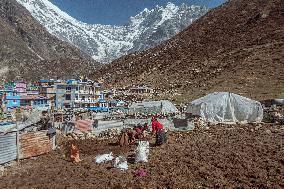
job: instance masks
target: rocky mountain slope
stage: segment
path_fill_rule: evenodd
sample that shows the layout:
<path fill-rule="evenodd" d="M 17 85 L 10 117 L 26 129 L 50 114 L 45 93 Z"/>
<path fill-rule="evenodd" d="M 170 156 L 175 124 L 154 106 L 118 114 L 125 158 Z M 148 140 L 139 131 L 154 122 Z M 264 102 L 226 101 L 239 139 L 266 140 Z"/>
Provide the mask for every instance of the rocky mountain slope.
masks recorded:
<path fill-rule="evenodd" d="M 14 79 L 17 77 L 21 77 L 33 81 L 40 78 L 51 77 L 73 77 L 88 74 L 94 70 L 94 67 L 99 65 L 93 59 L 78 49 L 67 43 L 59 40 L 50 34 L 32 17 L 28 11 L 14 0 L 0 0 L 0 74 L 1 78 Z"/>
<path fill-rule="evenodd" d="M 169 2 L 166 7 L 158 6 L 151 10 L 145 9 L 142 12 L 135 16 L 130 18 L 129 22 L 122 26 L 115 26 L 95 24 L 94 25 L 83 23 L 73 18 L 48 1 L 49 0 L 16 0 L 26 7 L 33 16 L 51 33 L 63 40 L 72 43 L 101 63 L 107 63 L 114 59 L 126 54 L 147 49 L 153 47 L 170 38 L 187 27 L 189 25 L 195 20 L 206 13 L 208 11 L 206 8 L 197 6 L 188 6 L 184 4 L 179 7 Z"/>
<path fill-rule="evenodd" d="M 135 53 L 121 58 L 102 68 L 95 75 L 103 74 L 102 80 L 110 86 L 126 86 L 130 84 L 139 84 L 143 83 L 152 85 L 174 100 L 187 101 L 213 91 L 229 91 L 238 93 L 253 98 L 259 99 L 280 97 L 284 98 L 284 1 L 280 0 L 232 0 L 219 7 L 209 11 L 206 15 L 202 17 L 185 30 L 170 40 L 155 48 L 139 53 Z"/>

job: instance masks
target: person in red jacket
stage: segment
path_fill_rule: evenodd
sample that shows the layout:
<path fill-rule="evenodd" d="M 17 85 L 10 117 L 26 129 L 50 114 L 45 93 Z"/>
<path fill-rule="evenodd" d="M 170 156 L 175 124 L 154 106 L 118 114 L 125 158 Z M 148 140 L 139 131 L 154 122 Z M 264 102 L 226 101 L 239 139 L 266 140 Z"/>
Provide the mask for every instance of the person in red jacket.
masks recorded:
<path fill-rule="evenodd" d="M 158 121 L 156 117 L 153 117 L 152 120 L 152 131 L 153 135 L 156 135 L 156 144 L 157 146 L 161 145 L 166 142 L 166 135 L 164 130 L 164 126 L 159 122 Z"/>

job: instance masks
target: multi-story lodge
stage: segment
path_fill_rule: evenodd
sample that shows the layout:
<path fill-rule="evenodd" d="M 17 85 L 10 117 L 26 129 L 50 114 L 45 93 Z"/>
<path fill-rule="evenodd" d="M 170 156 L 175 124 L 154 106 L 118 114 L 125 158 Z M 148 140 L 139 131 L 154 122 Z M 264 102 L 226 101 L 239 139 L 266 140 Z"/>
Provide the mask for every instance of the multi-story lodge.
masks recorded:
<path fill-rule="evenodd" d="M 72 79 L 68 80 L 40 80 L 40 94 L 44 95 L 47 97 L 54 98 L 54 102 L 56 110 L 60 109 L 79 108 L 87 108 L 96 107 L 98 102 L 101 97 L 101 84 L 87 79 L 75 80 L 77 79 Z"/>

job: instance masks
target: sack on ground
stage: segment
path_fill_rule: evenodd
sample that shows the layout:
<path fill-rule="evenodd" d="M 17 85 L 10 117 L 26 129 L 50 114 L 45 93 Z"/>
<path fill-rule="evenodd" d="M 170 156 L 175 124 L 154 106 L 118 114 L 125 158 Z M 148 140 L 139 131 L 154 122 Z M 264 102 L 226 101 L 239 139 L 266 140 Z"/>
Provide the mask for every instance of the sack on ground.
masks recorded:
<path fill-rule="evenodd" d="M 136 154 L 135 161 L 136 163 L 143 162 L 148 162 L 149 148 L 149 142 L 147 141 L 139 141 L 138 144 L 138 146 L 136 150 Z"/>
<path fill-rule="evenodd" d="M 104 154 L 96 156 L 95 161 L 97 163 L 101 163 L 113 160 L 114 158 L 112 154 L 112 152 L 108 154 Z"/>
<path fill-rule="evenodd" d="M 120 156 L 116 158 L 114 162 L 114 167 L 119 169 L 122 170 L 127 170 L 128 168 L 127 160 L 124 156 Z"/>

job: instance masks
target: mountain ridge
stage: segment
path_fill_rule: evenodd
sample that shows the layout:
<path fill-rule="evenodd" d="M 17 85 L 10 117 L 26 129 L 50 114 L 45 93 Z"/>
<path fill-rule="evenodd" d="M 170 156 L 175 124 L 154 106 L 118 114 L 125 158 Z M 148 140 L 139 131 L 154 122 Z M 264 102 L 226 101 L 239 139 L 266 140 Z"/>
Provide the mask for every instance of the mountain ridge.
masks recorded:
<path fill-rule="evenodd" d="M 114 61 L 109 65 L 104 66 L 94 74 L 110 88 L 144 84 L 151 85 L 161 92 L 161 97 L 184 101 L 202 96 L 210 92 L 219 91 L 228 91 L 233 92 L 257 99 L 274 98 L 283 98 L 284 94 L 284 71 L 283 67 L 284 47 L 284 2 L 280 0 L 254 0 L 250 1 L 242 0 L 232 0 L 212 10 L 211 10 L 192 24 L 186 29 L 169 40 L 154 48 L 145 51 L 124 56 Z"/>
<path fill-rule="evenodd" d="M 76 77 L 82 75 L 87 75 L 96 69 L 94 68 L 100 66 L 93 59 L 83 52 L 67 43 L 60 40 L 47 32 L 30 14 L 26 9 L 14 0 L 0 0 L 0 46 L 1 44 L 0 54 L 1 78 L 12 80 L 19 78 L 25 79 L 29 81 L 36 81 L 43 77 Z"/>
<path fill-rule="evenodd" d="M 165 7 L 157 6 L 153 9 L 150 10 L 146 8 L 141 12 L 135 16 L 131 17 L 127 24 L 120 26 L 114 26 L 98 24 L 87 24 L 79 21 L 73 18 L 48 1 L 49 0 L 16 0 L 20 3 L 44 26 L 45 26 L 48 31 L 60 39 L 71 43 L 90 55 L 96 60 L 103 63 L 108 63 L 112 60 L 126 54 L 151 48 L 173 36 L 184 29 L 208 10 L 207 8 L 198 6 L 188 6 L 184 4 L 179 7 L 169 2 Z"/>

